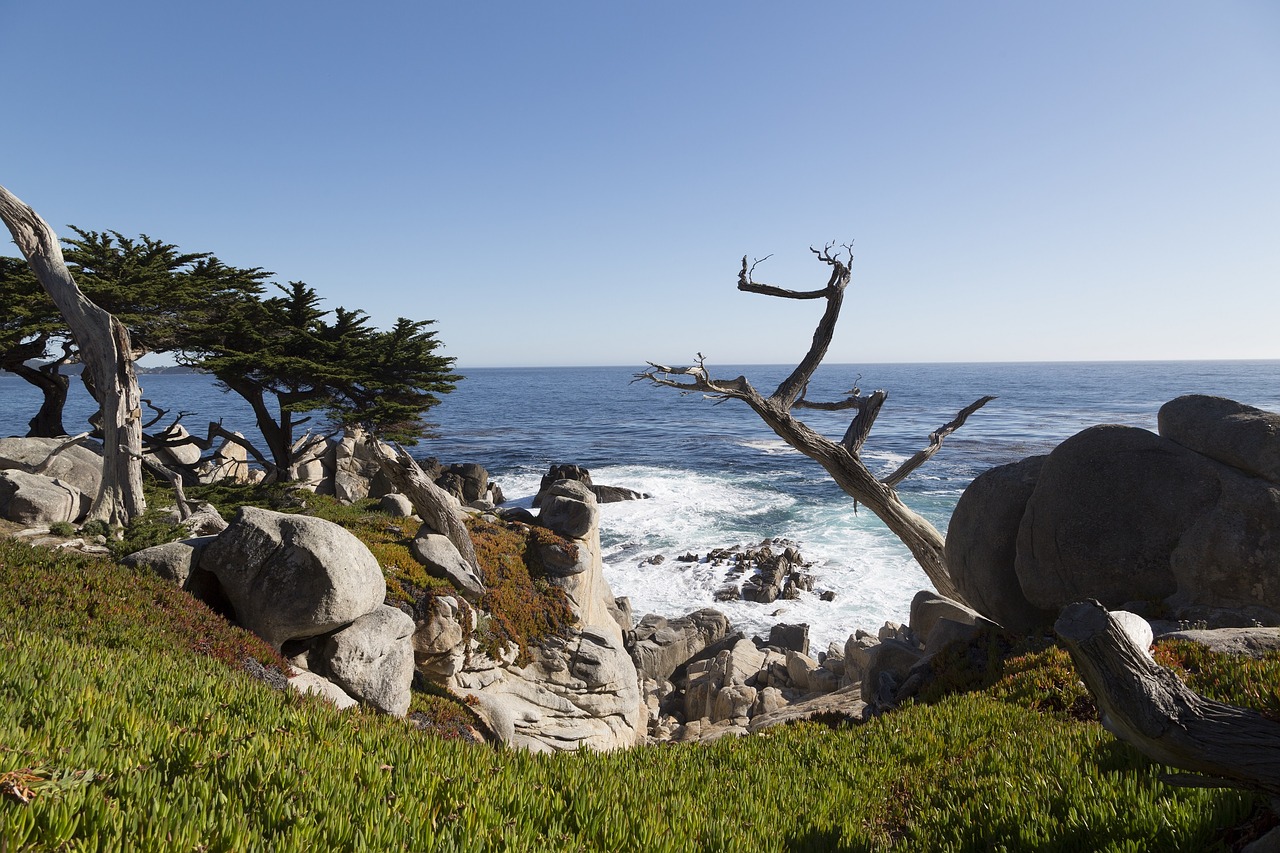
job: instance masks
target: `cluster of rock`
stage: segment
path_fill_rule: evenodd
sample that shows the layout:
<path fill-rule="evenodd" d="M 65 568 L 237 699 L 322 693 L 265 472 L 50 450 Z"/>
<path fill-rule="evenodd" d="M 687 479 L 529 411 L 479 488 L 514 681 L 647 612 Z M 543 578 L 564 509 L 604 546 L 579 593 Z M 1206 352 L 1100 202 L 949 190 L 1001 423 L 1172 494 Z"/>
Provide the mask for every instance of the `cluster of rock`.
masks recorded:
<path fill-rule="evenodd" d="M 780 599 L 797 599 L 801 592 L 814 592 L 814 576 L 807 571 L 813 564 L 801 555 L 795 543 L 784 538 L 765 539 L 756 547 L 731 546 L 713 549 L 704 557 L 690 552 L 676 558 L 679 562 L 700 563 L 725 570 L 724 583 L 714 591 L 713 596 L 716 601 L 748 600 L 768 604 Z M 643 561 L 641 565 L 657 565 L 665 562 L 665 555 L 656 555 Z M 820 595 L 823 601 L 835 600 L 834 591 L 825 591 Z"/>
<path fill-rule="evenodd" d="M 551 465 L 548 473 L 542 477 L 541 483 L 532 505 L 536 508 L 542 505 L 544 494 L 558 482 L 566 480 L 578 482 L 587 487 L 595 497 L 598 503 L 611 503 L 631 500 L 646 499 L 651 496 L 623 487 L 599 485 L 593 484 L 589 469 L 577 465 L 560 463 Z"/>
<path fill-rule="evenodd" d="M 993 469 L 977 477 L 959 500 L 949 526 L 946 550 L 948 568 L 966 602 L 1014 632 L 1025 633 L 1049 628 L 1061 607 L 1081 599 L 1097 599 L 1107 608 L 1136 612 L 1152 620 L 1201 622 L 1211 626 L 1280 625 L 1280 442 L 1280 416 L 1217 397 L 1190 395 L 1173 400 L 1159 409 L 1159 434 L 1124 426 L 1097 426 L 1082 431 L 1047 454 Z"/>
<path fill-rule="evenodd" d="M 935 655 L 957 644 L 968 645 L 985 631 L 999 629 L 973 610 L 925 590 L 913 600 L 909 625 L 886 623 L 876 636 L 859 629 L 842 647 L 833 643 L 824 651 L 810 654 L 807 625 L 774 625 L 766 638 L 750 638 L 732 629 L 726 616 L 713 609 L 704 609 L 673 620 L 647 614 L 628 637 L 628 645 L 635 660 L 646 705 L 647 732 L 651 740 L 684 742 L 713 740 L 728 735 L 740 735 L 781 724 L 812 718 L 861 720 L 914 694 L 930 678 Z"/>

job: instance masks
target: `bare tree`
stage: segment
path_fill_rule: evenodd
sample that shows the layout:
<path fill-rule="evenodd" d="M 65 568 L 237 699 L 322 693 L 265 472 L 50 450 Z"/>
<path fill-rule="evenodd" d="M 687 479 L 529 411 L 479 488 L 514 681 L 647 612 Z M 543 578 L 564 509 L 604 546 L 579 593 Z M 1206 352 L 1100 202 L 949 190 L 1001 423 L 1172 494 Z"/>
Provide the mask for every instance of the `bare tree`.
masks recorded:
<path fill-rule="evenodd" d="M 761 394 L 742 376 L 732 379 L 713 379 L 700 352 L 695 366 L 671 367 L 650 362 L 651 369 L 637 375 L 637 379 L 686 392 L 700 392 L 720 400 L 734 399 L 746 402 L 769 427 L 790 446 L 820 463 L 847 494 L 873 511 L 908 548 L 940 594 L 958 600 L 964 600 L 951 579 L 944 560 L 944 539 L 936 528 L 901 502 L 894 487 L 937 452 L 945 437 L 963 425 L 967 417 L 995 397 L 985 396 L 963 409 L 952 420 L 930 435 L 928 445 L 883 479 L 872 474 L 861 459 L 862 448 L 888 394 L 881 389 L 865 396 L 855 386 L 844 400 L 815 403 L 804 398 L 810 381 L 827 353 L 851 275 L 852 247 L 828 245 L 823 250 L 809 249 L 832 270 L 825 288 L 801 292 L 756 282 L 752 277 L 755 266 L 743 259 L 737 287 L 741 291 L 789 299 L 826 299 L 826 309 L 818 325 L 807 355 L 768 398 Z M 841 440 L 835 441 L 820 435 L 792 413 L 798 409 L 857 412 Z"/>
<path fill-rule="evenodd" d="M 89 300 L 79 289 L 65 263 L 58 238 L 52 229 L 34 210 L 0 185 L 0 215 L 41 284 L 67 322 L 80 349 L 82 361 L 91 375 L 91 387 L 101 408 L 104 455 L 101 487 L 87 519 L 101 520 L 113 527 L 122 527 L 145 511 L 141 474 L 142 460 L 142 436 L 140 392 L 135 374 L 128 331 L 115 317 Z"/>

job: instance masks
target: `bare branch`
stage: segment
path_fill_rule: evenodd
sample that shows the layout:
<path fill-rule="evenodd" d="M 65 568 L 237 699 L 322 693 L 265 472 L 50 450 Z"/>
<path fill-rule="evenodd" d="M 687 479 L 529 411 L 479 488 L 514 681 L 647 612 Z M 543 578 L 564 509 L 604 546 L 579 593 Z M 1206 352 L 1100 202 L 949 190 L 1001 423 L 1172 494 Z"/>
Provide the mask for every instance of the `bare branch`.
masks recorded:
<path fill-rule="evenodd" d="M 887 397 L 887 392 L 883 390 L 876 390 L 867 398 L 842 438 L 841 443 L 855 457 L 859 455 L 864 444 Z"/>
<path fill-rule="evenodd" d="M 895 486 L 926 461 L 940 448 L 945 438 L 963 425 L 969 416 L 996 397 L 992 396 L 984 396 L 960 411 L 954 419 L 930 435 L 930 446 L 916 453 L 894 472 L 881 481 L 891 487 Z"/>

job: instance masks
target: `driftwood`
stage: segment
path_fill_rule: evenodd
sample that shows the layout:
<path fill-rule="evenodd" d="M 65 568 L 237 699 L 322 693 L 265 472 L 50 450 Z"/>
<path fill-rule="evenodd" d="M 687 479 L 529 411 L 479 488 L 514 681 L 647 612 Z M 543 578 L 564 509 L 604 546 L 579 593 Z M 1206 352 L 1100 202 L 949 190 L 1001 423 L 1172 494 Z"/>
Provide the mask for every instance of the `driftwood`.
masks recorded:
<path fill-rule="evenodd" d="M 1185 686 L 1173 672 L 1153 662 L 1148 653 L 1131 639 L 1118 620 L 1096 601 L 1084 601 L 1065 607 L 1054 626 L 1100 710 L 1103 727 L 1152 759 L 1193 773 L 1168 776 L 1165 781 L 1181 786 L 1241 788 L 1264 793 L 1275 803 L 1280 796 L 1280 723 L 1253 711 L 1206 699 Z"/>
<path fill-rule="evenodd" d="M 48 224 L 31 208 L 0 185 L 0 215 L 41 284 L 67 322 L 78 345 L 96 399 L 102 409 L 103 467 L 101 486 L 87 518 L 106 522 L 113 527 L 122 527 L 145 511 L 141 472 L 142 433 L 140 392 L 135 374 L 129 333 L 113 315 L 96 305 L 80 291 L 64 261 L 58 238 Z"/>
<path fill-rule="evenodd" d="M 791 299 L 825 299 L 827 304 L 806 356 L 769 397 L 760 394 L 742 375 L 734 379 L 713 379 L 700 352 L 695 366 L 671 367 L 650 362 L 650 370 L 637 374 L 636 379 L 687 392 L 700 392 L 718 400 L 736 399 L 747 403 L 768 426 L 789 445 L 822 465 L 844 492 L 873 511 L 908 548 L 940 594 L 959 601 L 964 600 L 951 578 L 944 559 L 944 538 L 933 525 L 907 507 L 898 497 L 895 486 L 937 452 L 946 436 L 962 426 L 968 417 L 995 397 L 985 396 L 963 409 L 952 420 L 930 435 L 928 447 L 919 451 L 888 476 L 878 479 L 863 463 L 860 453 L 888 393 L 880 389 L 866 396 L 855 386 L 842 401 L 814 402 L 804 399 L 813 374 L 827 353 L 850 278 L 851 250 L 833 254 L 831 245 L 821 250 L 810 250 L 832 270 L 825 289 L 799 292 L 753 281 L 754 266 L 744 256 L 737 286 L 740 291 Z M 822 436 L 792 414 L 797 409 L 857 411 L 844 436 L 838 442 Z"/>
<path fill-rule="evenodd" d="M 471 568 L 477 578 L 485 577 L 480 569 L 473 542 L 460 514 L 454 509 L 453 497 L 436 485 L 409 454 L 402 447 L 393 448 L 369 435 L 366 439 L 367 446 L 379 463 L 383 472 L 398 491 L 409 499 L 419 516 L 432 529 L 448 538 Z"/>

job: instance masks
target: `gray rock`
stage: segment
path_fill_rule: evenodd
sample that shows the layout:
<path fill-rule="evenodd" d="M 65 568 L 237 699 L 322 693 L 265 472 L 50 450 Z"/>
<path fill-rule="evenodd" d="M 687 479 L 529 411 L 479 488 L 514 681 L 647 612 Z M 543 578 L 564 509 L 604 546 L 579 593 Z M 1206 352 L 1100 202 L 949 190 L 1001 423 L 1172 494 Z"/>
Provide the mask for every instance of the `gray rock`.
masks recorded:
<path fill-rule="evenodd" d="M 314 694 L 333 704 L 339 710 L 345 710 L 357 705 L 358 701 L 352 697 L 331 681 L 319 675 L 304 669 L 294 669 L 289 676 L 288 683 L 289 688 L 303 694 Z"/>
<path fill-rule="evenodd" d="M 786 667 L 787 673 L 793 685 L 798 689 L 805 692 L 810 692 L 810 674 L 819 668 L 816 660 L 798 651 L 790 650 L 786 652 Z"/>
<path fill-rule="evenodd" d="M 46 477 L 60 479 L 91 499 L 96 496 L 100 488 L 103 461 L 93 442 L 75 444 L 60 451 L 49 468 L 42 473 Z M 43 463 L 64 440 L 52 438 L 0 438 L 0 470 L 12 469 L 26 471 Z"/>
<path fill-rule="evenodd" d="M 1170 560 L 1182 534 L 1213 506 L 1221 490 L 1215 464 L 1171 441 L 1141 429 L 1119 426 L 1101 426 L 1089 428 L 1063 442 L 1046 459 L 1020 525 L 1015 566 L 1021 588 L 1032 605 L 1052 610 L 1081 599 L 1094 598 L 1110 609 L 1132 600 L 1162 600 L 1178 589 Z"/>
<path fill-rule="evenodd" d="M 483 580 L 474 573 L 472 568 L 446 536 L 434 533 L 424 524 L 410 545 L 410 550 L 415 559 L 422 564 L 432 576 L 447 580 L 469 601 L 478 602 L 486 591 Z"/>
<path fill-rule="evenodd" d="M 166 466 L 193 466 L 200 462 L 202 454 L 200 448 L 193 443 L 188 443 L 156 448 L 152 451 L 159 461 Z M 180 442 L 190 438 L 190 434 L 182 424 L 173 424 L 155 436 L 164 442 Z"/>
<path fill-rule="evenodd" d="M 346 627 L 329 636 L 325 642 L 323 654 L 327 671 L 333 680 L 348 693 L 362 701 L 392 716 L 403 717 L 409 708 L 414 667 L 414 648 L 412 640 L 415 624 L 412 618 L 394 607 L 383 605 L 373 612 L 360 617 Z"/>
<path fill-rule="evenodd" d="M 544 494 L 539 520 L 540 524 L 567 538 L 576 539 L 586 537 L 598 524 L 598 505 L 595 497 L 588 487 L 574 481 L 564 480 L 553 484 Z"/>
<path fill-rule="evenodd" d="M 379 506 L 381 511 L 397 517 L 409 517 L 414 515 L 415 510 L 409 498 L 402 494 L 394 493 L 382 496 Z"/>
<path fill-rule="evenodd" d="M 1167 403 L 1158 411 L 1159 434 L 1186 448 L 1255 476 L 1280 484 L 1280 414 L 1268 412 L 1225 398 L 1202 395 L 1185 395 Z"/>
<path fill-rule="evenodd" d="M 465 662 L 467 649 L 466 642 L 467 636 L 462 624 L 458 602 L 450 596 L 432 598 L 426 608 L 424 617 L 417 622 L 413 639 L 414 659 L 416 668 L 430 680 L 439 682 L 449 678 L 461 670 Z"/>
<path fill-rule="evenodd" d="M 931 590 L 922 590 L 913 597 L 910 609 L 910 627 L 916 638 L 928 638 L 937 622 L 942 619 L 947 619 L 957 623 L 972 625 L 983 617 L 971 608 L 942 596 Z"/>
<path fill-rule="evenodd" d="M 718 722 L 730 721 L 740 718 L 744 719 L 749 716 L 749 712 L 757 699 L 757 691 L 755 687 L 739 684 L 729 684 L 716 692 L 712 705 L 710 718 L 713 723 Z"/>
<path fill-rule="evenodd" d="M 186 588 L 192 574 L 198 567 L 202 551 L 217 537 L 211 536 L 203 536 L 159 545 L 137 551 L 124 557 L 120 562 L 129 566 L 148 569 L 158 576 L 181 588 Z"/>
<path fill-rule="evenodd" d="M 337 524 L 307 516 L 286 514 L 247 506 L 241 508 L 229 528 L 207 545 L 200 559 L 201 568 L 214 572 L 226 592 L 239 623 L 279 648 L 289 640 L 307 638 L 337 630 L 379 607 L 385 597 L 385 582 L 378 562 L 360 540 Z"/>
<path fill-rule="evenodd" d="M 808 624 L 784 624 L 780 623 L 771 626 L 768 645 L 783 650 L 792 650 L 808 655 L 809 649 Z"/>
<path fill-rule="evenodd" d="M 866 712 L 866 703 L 862 700 L 859 686 L 845 686 L 836 691 L 762 712 L 752 717 L 748 730 L 753 733 L 772 727 L 817 718 L 828 720 L 835 718 L 843 718 L 851 722 L 862 722 Z"/>
<path fill-rule="evenodd" d="M 623 487 L 599 485 L 591 485 L 591 489 L 600 504 L 646 499 L 646 495 L 636 491 Z"/>
<path fill-rule="evenodd" d="M 1228 628 L 1208 630 L 1180 630 L 1159 635 L 1158 640 L 1181 640 L 1195 643 L 1219 654 L 1229 654 L 1260 658 L 1280 649 L 1280 627 L 1247 627 L 1245 628 Z"/>
<path fill-rule="evenodd" d="M 642 677 L 660 681 L 670 679 L 678 667 L 712 644 L 728 636 L 729 620 L 725 615 L 711 608 L 704 609 L 671 620 L 651 614 L 642 618 L 629 639 L 628 646 L 638 671 Z"/>
<path fill-rule="evenodd" d="M 898 685 L 905 681 L 909 672 L 923 656 L 923 652 L 915 646 L 896 639 L 887 639 L 868 649 L 868 662 L 864 676 L 861 680 L 863 700 L 870 704 L 883 699 L 883 682 L 890 682 L 895 693 Z"/>
<path fill-rule="evenodd" d="M 1033 456 L 1019 462 L 990 469 L 976 477 L 959 498 L 947 530 L 945 556 L 949 572 L 963 598 L 975 609 L 1015 633 L 1027 634 L 1050 627 L 1057 616 L 1057 609 L 1038 607 L 1030 603 L 1022 591 L 1015 568 L 1020 524 L 1046 456 Z"/>
<path fill-rule="evenodd" d="M 0 471 L 0 517 L 27 526 L 47 525 L 62 522 L 75 522 L 84 516 L 90 508 L 90 499 L 70 484 L 60 479 L 11 469 Z"/>

